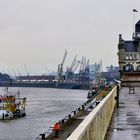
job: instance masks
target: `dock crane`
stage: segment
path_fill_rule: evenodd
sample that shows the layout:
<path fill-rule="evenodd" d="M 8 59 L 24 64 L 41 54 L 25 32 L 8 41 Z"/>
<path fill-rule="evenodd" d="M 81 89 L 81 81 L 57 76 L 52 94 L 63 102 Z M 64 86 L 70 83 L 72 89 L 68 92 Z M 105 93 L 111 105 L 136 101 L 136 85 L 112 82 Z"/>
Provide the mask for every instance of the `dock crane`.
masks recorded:
<path fill-rule="evenodd" d="M 72 69 L 74 66 L 76 62 L 76 58 L 77 56 L 76 54 L 72 62 L 70 67 L 68 68 L 71 73 Z"/>
<path fill-rule="evenodd" d="M 72 72 L 73 70 L 73 74 L 75 72 L 80 63 L 83 63 L 81 61 L 77 60 L 74 66 Z"/>
<path fill-rule="evenodd" d="M 73 77 L 74 73 L 81 62 L 82 61 L 80 61 L 76 59 L 77 55 L 75 55 L 75 56 L 70 66 L 70 67 L 67 68 L 66 75 L 66 81 L 71 81 Z"/>
<path fill-rule="evenodd" d="M 88 83 L 89 81 L 89 59 L 85 58 L 87 57 L 82 56 L 82 58 L 79 72 L 79 81 L 83 83 Z"/>
<path fill-rule="evenodd" d="M 71 67 L 67 67 L 66 76 L 66 80 L 65 78 L 66 81 L 69 80 L 69 79 L 72 74 L 72 70 L 76 62 L 76 59 L 77 55 L 75 55 L 75 56 L 70 66 Z"/>
<path fill-rule="evenodd" d="M 66 49 L 61 63 L 61 64 L 58 65 L 57 75 L 56 79 L 59 83 L 60 82 L 64 80 L 62 73 L 63 75 L 63 66 L 67 55 L 67 51 Z"/>

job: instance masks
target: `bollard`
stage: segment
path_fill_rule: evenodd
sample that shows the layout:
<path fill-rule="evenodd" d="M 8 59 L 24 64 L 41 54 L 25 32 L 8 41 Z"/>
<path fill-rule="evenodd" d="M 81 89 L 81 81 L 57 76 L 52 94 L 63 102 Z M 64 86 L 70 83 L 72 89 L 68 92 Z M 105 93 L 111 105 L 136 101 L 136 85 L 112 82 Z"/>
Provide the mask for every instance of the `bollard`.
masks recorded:
<path fill-rule="evenodd" d="M 45 139 L 45 134 L 44 133 L 39 135 L 42 137 L 40 138 Z"/>
<path fill-rule="evenodd" d="M 82 110 L 85 110 L 85 108 L 83 104 L 82 106 Z"/>
<path fill-rule="evenodd" d="M 65 119 L 62 119 L 61 122 L 64 123 L 65 121 Z"/>
<path fill-rule="evenodd" d="M 68 115 L 69 119 L 71 118 L 71 114 Z"/>
<path fill-rule="evenodd" d="M 2 120 L 4 120 L 4 113 L 2 113 Z"/>
<path fill-rule="evenodd" d="M 76 112 L 76 111 L 73 111 L 75 116 Z"/>

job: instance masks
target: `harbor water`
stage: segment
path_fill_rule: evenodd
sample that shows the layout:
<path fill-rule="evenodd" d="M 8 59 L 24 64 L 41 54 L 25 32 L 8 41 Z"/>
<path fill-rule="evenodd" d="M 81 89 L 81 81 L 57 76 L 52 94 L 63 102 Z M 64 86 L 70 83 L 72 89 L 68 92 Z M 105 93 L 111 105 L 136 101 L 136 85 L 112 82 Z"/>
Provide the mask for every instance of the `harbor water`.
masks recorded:
<path fill-rule="evenodd" d="M 14 119 L 15 120 L 0 121 L 0 140 L 35 140 L 39 135 L 39 134 L 49 130 L 50 126 L 54 124 L 56 122 L 64 118 L 64 117 L 83 104 L 87 99 L 86 100 L 87 95 L 87 91 L 85 90 L 76 90 L 62 89 L 42 88 L 11 88 L 8 90 L 15 92 L 20 91 L 21 95 L 21 97 L 25 97 L 27 98 L 27 102 L 26 111 L 27 116 L 22 118 Z M 4 93 L 3 88 L 0 88 L 1 95 Z"/>

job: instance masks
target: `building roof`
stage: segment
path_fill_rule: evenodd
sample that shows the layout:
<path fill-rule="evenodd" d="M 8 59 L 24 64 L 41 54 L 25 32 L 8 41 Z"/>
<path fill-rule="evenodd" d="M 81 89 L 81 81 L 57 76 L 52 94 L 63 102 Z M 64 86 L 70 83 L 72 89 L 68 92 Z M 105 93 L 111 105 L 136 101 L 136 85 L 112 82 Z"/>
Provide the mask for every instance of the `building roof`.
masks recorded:
<path fill-rule="evenodd" d="M 136 24 L 136 25 L 140 25 L 140 19 Z"/>
<path fill-rule="evenodd" d="M 140 33 L 140 19 L 135 25 L 135 31 L 136 33 Z"/>
<path fill-rule="evenodd" d="M 125 52 L 137 52 L 137 49 L 135 45 L 134 46 L 134 41 L 124 41 L 124 44 Z"/>

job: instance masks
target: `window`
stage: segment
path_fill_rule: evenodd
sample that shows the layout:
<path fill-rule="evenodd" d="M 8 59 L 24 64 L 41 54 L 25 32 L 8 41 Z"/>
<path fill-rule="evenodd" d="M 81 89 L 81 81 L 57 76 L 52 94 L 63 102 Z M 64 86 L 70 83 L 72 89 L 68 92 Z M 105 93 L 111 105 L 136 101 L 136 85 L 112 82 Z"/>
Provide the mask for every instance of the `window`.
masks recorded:
<path fill-rule="evenodd" d="M 140 71 L 140 65 L 137 66 L 137 71 Z"/>
<path fill-rule="evenodd" d="M 134 59 L 137 60 L 137 54 L 134 54 Z"/>
<path fill-rule="evenodd" d="M 129 58 L 129 55 L 127 53 L 126 55 L 126 60 L 130 59 Z"/>
<path fill-rule="evenodd" d="M 130 56 L 130 60 L 134 59 L 133 58 L 133 54 L 131 52 Z"/>
<path fill-rule="evenodd" d="M 130 71 L 133 71 L 134 69 L 133 70 L 133 65 L 132 64 L 128 64 L 123 67 L 124 71 L 128 71 L 126 72 Z"/>

